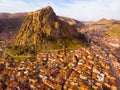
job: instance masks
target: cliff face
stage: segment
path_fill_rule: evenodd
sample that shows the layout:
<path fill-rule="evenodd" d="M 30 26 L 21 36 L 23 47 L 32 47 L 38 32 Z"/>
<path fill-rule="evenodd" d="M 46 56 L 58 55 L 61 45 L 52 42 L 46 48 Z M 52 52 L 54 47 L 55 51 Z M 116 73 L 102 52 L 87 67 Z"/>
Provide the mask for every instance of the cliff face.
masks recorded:
<path fill-rule="evenodd" d="M 75 44 L 76 42 L 79 43 L 79 35 L 76 28 L 73 26 L 68 24 L 68 23 L 61 20 L 57 17 L 53 10 L 50 6 L 47 7 L 40 10 L 38 10 L 34 12 L 29 13 L 27 17 L 25 19 L 19 31 L 15 41 L 14 45 L 21 48 L 22 47 L 29 48 L 27 49 L 31 50 L 29 49 L 38 50 L 55 49 L 60 48 L 64 46 L 65 46 L 69 48 L 69 45 L 74 43 Z"/>

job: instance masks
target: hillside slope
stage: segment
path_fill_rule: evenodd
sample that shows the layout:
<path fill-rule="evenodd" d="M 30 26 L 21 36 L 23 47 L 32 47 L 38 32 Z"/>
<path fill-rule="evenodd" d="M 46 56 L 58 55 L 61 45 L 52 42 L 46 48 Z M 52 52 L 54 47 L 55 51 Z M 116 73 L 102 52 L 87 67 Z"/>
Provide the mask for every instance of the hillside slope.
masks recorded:
<path fill-rule="evenodd" d="M 7 13 L 0 13 L 0 32 L 12 32 L 10 31 L 15 32 L 17 32 L 21 25 L 27 14 L 28 13 L 17 13 L 13 14 Z"/>

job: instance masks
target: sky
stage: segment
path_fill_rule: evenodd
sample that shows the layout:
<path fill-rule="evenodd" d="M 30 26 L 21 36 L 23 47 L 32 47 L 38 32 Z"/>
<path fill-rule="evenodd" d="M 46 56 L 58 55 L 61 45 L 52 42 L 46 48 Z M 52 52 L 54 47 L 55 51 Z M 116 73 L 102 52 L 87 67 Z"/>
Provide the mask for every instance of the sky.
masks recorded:
<path fill-rule="evenodd" d="M 0 0 L 0 13 L 5 12 L 11 13 L 24 12 L 29 12 L 37 10 L 47 6 L 52 6 L 52 7 L 57 15 L 62 16 L 73 18 L 81 21 L 96 21 L 102 18 L 111 19 L 116 19 L 120 20 L 120 0 Z"/>

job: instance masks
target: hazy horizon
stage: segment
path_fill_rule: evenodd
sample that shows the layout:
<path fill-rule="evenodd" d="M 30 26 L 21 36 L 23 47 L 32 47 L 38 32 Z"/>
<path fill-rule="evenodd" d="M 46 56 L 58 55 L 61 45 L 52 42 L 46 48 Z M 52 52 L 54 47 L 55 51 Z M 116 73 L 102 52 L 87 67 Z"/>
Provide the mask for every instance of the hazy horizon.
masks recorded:
<path fill-rule="evenodd" d="M 0 6 L 0 13 L 12 13 L 29 12 L 34 11 L 42 8 L 47 6 L 51 6 L 54 10 L 57 15 L 67 17 L 73 18 L 81 21 L 96 21 L 102 18 L 111 19 L 116 19 L 120 20 L 120 12 L 119 7 L 120 1 L 118 0 L 73 0 L 75 1 L 70 0 L 64 1 L 66 0 L 57 1 L 59 0 L 40 0 L 42 1 L 38 0 L 32 0 L 34 1 L 25 0 L 13 0 L 15 1 L 9 0 L 0 0 L 1 3 L 0 4 L 1 8 Z"/>

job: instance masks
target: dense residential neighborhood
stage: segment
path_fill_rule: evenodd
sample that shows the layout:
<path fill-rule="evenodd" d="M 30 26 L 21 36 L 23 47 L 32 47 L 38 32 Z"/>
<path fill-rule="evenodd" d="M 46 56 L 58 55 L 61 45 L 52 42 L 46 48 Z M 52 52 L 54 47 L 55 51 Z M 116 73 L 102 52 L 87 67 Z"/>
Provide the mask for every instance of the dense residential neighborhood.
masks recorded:
<path fill-rule="evenodd" d="M 116 62 L 115 63 L 116 59 L 113 55 L 109 54 L 109 56 L 103 51 L 99 48 L 95 48 L 98 46 L 93 46 L 90 48 L 84 48 L 72 50 L 68 50 L 64 51 L 63 50 L 59 51 L 58 50 L 46 52 L 41 52 L 37 54 L 36 59 L 36 60 L 32 62 L 30 61 L 22 61 L 20 62 L 16 60 L 11 60 L 13 59 L 9 56 L 4 56 L 0 61 L 0 85 L 1 85 L 0 89 L 2 90 L 6 88 L 6 90 L 26 90 L 31 89 L 36 90 L 45 89 L 55 89 L 60 90 L 62 89 L 67 90 L 65 89 L 72 90 L 80 90 L 78 89 L 85 90 L 83 89 L 88 90 L 92 89 L 97 90 L 105 89 L 112 90 L 117 90 L 117 89 L 119 82 L 117 82 L 116 78 L 112 69 L 113 68 L 114 68 L 116 73 L 120 78 L 120 63 Z M 109 59 L 112 63 L 116 64 L 112 67 L 111 65 L 109 61 Z"/>
<path fill-rule="evenodd" d="M 22 13 L 0 13 L 0 90 L 120 90 L 120 20 L 111 19 L 109 20 L 104 18 L 98 21 L 79 21 L 72 18 L 62 16 L 58 16 L 50 5 L 41 9 L 35 11 Z M 101 0 L 96 0 L 99 1 Z M 24 2 L 25 3 L 28 1 Z M 87 2 L 89 1 L 84 1 Z"/>

